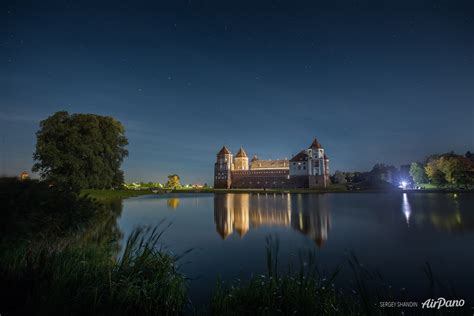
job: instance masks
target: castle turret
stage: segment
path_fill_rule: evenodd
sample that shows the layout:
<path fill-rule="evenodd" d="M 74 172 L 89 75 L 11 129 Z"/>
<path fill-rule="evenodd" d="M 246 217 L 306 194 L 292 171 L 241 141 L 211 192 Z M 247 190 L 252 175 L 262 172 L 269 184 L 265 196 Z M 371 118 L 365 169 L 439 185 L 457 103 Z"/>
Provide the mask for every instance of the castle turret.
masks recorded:
<path fill-rule="evenodd" d="M 309 187 L 316 187 L 321 186 L 326 187 L 329 183 L 329 170 L 327 165 L 328 161 L 327 157 L 324 152 L 324 150 L 318 140 L 315 137 L 313 141 L 307 150 L 308 156 L 308 165 Z"/>
<path fill-rule="evenodd" d="M 234 170 L 249 170 L 249 162 L 248 157 L 242 146 L 241 146 L 239 150 L 235 156 L 234 161 Z"/>
<path fill-rule="evenodd" d="M 215 165 L 214 184 L 214 188 L 218 188 L 229 189 L 231 185 L 231 173 L 233 162 L 233 158 L 232 153 L 228 150 L 226 146 L 223 146 L 221 150 L 217 153 L 217 157 Z"/>

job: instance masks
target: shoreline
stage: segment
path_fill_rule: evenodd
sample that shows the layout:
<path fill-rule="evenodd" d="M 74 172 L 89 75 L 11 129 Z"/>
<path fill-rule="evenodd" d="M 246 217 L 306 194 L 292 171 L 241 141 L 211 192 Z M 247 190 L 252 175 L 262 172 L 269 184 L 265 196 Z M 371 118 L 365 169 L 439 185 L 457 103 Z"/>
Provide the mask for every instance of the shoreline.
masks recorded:
<path fill-rule="evenodd" d="M 194 193 L 207 193 L 224 194 L 228 193 L 241 194 L 246 194 L 250 193 L 257 194 L 316 194 L 339 193 L 408 193 L 412 194 L 441 193 L 474 193 L 474 189 L 404 189 L 406 190 L 398 189 L 389 190 L 383 189 L 350 190 L 334 189 L 252 189 L 171 189 L 157 189 L 127 190 L 96 190 L 88 189 L 81 192 L 82 196 L 88 195 L 90 197 L 100 200 L 104 199 L 138 197 L 136 196 L 149 195 L 176 194 L 181 193 L 185 194 Z"/>

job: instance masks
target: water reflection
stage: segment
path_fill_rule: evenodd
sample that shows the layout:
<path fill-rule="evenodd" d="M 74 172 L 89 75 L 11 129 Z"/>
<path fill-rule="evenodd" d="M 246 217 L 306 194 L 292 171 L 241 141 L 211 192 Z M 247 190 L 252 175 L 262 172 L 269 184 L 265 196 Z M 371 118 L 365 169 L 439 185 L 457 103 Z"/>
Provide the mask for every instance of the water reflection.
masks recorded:
<path fill-rule="evenodd" d="M 78 235 L 80 235 L 74 240 L 79 245 L 93 244 L 104 251 L 110 251 L 113 255 L 117 255 L 121 249 L 121 241 L 124 235 L 118 221 L 122 214 L 123 207 L 123 203 L 122 199 L 110 199 L 102 202 L 102 208 L 91 218 L 87 225 L 85 225 Z"/>
<path fill-rule="evenodd" d="M 331 226 L 331 219 L 329 210 L 325 196 L 313 195 L 268 194 L 216 194 L 214 198 L 214 219 L 218 234 L 224 239 L 231 235 L 235 230 L 242 239 L 250 229 L 256 229 L 261 226 L 278 226 L 291 227 L 307 236 L 314 241 L 320 248 L 328 238 L 328 232 Z"/>
<path fill-rule="evenodd" d="M 462 289 L 472 292 L 473 276 L 469 272 L 474 264 L 474 253 L 470 250 L 474 241 L 474 194 L 417 193 L 412 191 L 405 195 L 396 193 L 283 194 L 174 194 L 141 196 L 123 201 L 124 209 L 119 220 L 124 236 L 120 243 L 124 244 L 134 227 L 159 223 L 164 219 L 173 225 L 164 233 L 162 242 L 176 253 L 181 253 L 190 248 L 199 249 L 186 256 L 184 260 L 193 264 L 183 265 L 183 273 L 194 278 L 190 285 L 193 298 L 199 297 L 207 301 L 215 285 L 216 276 L 221 276 L 225 281 L 265 271 L 265 238 L 268 234 L 277 235 L 280 239 L 281 268 L 288 266 L 299 251 L 320 246 L 322 250 L 318 256 L 318 264 L 330 271 L 346 260 L 348 252 L 354 253 L 367 266 L 382 270 L 383 274 L 395 288 L 425 289 L 426 277 L 418 267 L 429 261 L 439 280 L 453 281 L 457 290 Z M 104 230 L 114 233 L 115 229 L 111 224 Z M 456 269 L 445 269 L 450 264 L 454 265 Z M 175 211 L 172 206 L 179 205 Z M 180 199 L 177 203 L 171 199 Z"/>
<path fill-rule="evenodd" d="M 330 211 L 326 196 L 297 195 L 295 211 L 297 211 L 297 215 L 298 221 L 294 220 L 292 226 L 295 229 L 301 232 L 314 241 L 320 247 L 325 243 L 328 238 L 328 233 L 331 228 L 331 220 Z M 293 217 L 296 217 L 296 212 L 295 213 Z"/>
<path fill-rule="evenodd" d="M 180 199 L 178 198 L 171 198 L 167 200 L 167 206 L 173 209 L 177 209 L 178 208 L 180 203 Z"/>
<path fill-rule="evenodd" d="M 430 194 L 418 195 L 409 195 L 409 197 L 403 197 L 403 211 L 405 212 L 407 206 L 411 214 L 411 223 L 418 228 L 427 227 L 431 227 L 438 231 L 459 232 L 474 230 L 474 213 L 467 211 L 466 205 L 462 206 L 458 194 L 449 194 L 441 195 Z M 412 202 L 408 203 L 408 199 L 414 198 L 415 203 Z M 469 195 L 465 195 L 462 197 L 466 197 Z"/>
<path fill-rule="evenodd" d="M 410 219 L 411 211 L 411 207 L 409 203 L 407 193 L 403 193 L 403 199 L 402 206 L 402 210 L 406 219 L 407 225 L 410 226 Z"/>

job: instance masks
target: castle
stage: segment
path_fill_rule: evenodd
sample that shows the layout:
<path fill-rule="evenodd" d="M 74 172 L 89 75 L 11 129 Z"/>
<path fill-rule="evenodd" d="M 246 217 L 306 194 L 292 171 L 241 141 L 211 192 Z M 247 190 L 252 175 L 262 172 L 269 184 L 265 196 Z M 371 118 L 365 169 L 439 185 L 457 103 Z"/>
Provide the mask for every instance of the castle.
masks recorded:
<path fill-rule="evenodd" d="M 326 187 L 329 183 L 329 160 L 320 143 L 315 138 L 311 144 L 307 149 L 301 151 L 288 161 L 288 159 L 272 160 L 262 160 L 254 156 L 250 162 L 246 153 L 242 146 L 234 157 L 225 145 L 217 154 L 217 159 L 215 164 L 214 179 L 214 188 L 228 189 L 235 188 L 249 189 L 254 188 L 309 188 Z"/>

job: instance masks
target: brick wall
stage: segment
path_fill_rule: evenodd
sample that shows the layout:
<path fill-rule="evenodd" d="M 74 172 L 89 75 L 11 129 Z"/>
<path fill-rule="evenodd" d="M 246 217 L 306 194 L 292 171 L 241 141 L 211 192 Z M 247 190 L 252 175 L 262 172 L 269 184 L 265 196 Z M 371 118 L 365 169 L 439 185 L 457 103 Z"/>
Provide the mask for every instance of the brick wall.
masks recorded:
<path fill-rule="evenodd" d="M 232 171 L 232 181 L 231 188 L 238 188 L 247 189 L 252 188 L 305 188 L 309 185 L 307 176 L 297 177 L 289 177 L 289 170 L 249 170 L 245 171 Z"/>

